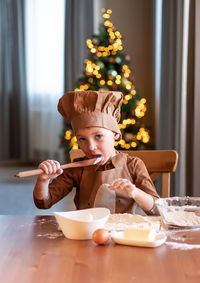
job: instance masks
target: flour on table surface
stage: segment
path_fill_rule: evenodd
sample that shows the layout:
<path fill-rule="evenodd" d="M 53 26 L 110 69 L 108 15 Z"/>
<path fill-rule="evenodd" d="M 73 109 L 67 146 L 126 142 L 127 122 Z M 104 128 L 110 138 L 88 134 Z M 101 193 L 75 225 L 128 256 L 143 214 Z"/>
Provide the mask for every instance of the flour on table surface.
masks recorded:
<path fill-rule="evenodd" d="M 200 245 L 198 244 L 194 245 L 196 244 L 178 243 L 180 242 L 167 242 L 169 241 L 165 242 L 166 245 L 173 249 L 187 250 L 196 249 L 200 249 Z"/>
<path fill-rule="evenodd" d="M 61 230 L 59 230 L 55 232 L 43 233 L 39 233 L 35 236 L 40 237 L 42 237 L 50 239 L 54 239 L 58 238 L 63 237 L 63 234 Z M 37 219 L 35 223 L 36 224 L 41 224 L 39 225 L 47 224 L 49 225 L 50 224 L 54 226 L 58 227 L 58 225 L 56 221 L 54 220 L 56 219 L 42 218 L 41 219 Z"/>
<path fill-rule="evenodd" d="M 169 235 L 169 238 L 172 240 L 176 241 L 185 242 L 186 239 L 184 235 L 182 236 L 183 235 L 179 236 L 174 234 L 170 234 L 172 235 Z"/>
<path fill-rule="evenodd" d="M 50 223 L 54 225 L 57 225 L 57 221 L 56 223 L 55 219 L 43 218 L 39 219 L 35 219 L 37 220 L 33 223 L 36 224 L 49 224 Z"/>
<path fill-rule="evenodd" d="M 63 233 L 61 232 L 54 232 L 50 233 L 46 233 L 42 234 L 43 233 L 37 234 L 37 237 L 44 237 L 50 239 L 55 239 L 61 237 L 63 237 Z"/>
<path fill-rule="evenodd" d="M 199 231 L 200 230 L 199 226 L 198 228 L 189 229 L 183 228 L 172 229 L 166 230 L 164 232 L 167 237 L 167 240 L 165 244 L 169 247 L 173 249 L 187 250 L 196 249 L 200 249 L 200 243 L 197 237 L 197 243 L 193 244 L 190 244 L 194 236 L 195 238 L 195 233 Z"/>

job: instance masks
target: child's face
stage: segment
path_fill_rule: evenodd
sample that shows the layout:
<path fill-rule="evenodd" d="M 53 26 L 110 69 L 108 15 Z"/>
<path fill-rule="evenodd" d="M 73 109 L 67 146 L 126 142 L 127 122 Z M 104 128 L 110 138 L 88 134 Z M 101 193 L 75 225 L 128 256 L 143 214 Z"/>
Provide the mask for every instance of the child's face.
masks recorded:
<path fill-rule="evenodd" d="M 114 142 L 119 136 L 119 134 L 117 134 L 111 131 L 104 128 L 96 127 L 89 127 L 87 128 L 79 129 L 76 134 L 77 139 L 80 147 L 86 155 L 88 158 L 101 157 L 101 162 L 100 160 L 99 164 L 105 164 L 110 157 L 114 156 L 115 152 L 114 146 Z"/>

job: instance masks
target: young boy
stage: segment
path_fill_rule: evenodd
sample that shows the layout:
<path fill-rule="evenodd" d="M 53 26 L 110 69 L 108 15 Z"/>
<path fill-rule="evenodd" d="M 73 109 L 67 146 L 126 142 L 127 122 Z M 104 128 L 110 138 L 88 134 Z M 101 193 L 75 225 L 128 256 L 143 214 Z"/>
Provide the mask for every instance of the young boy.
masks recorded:
<path fill-rule="evenodd" d="M 120 140 L 121 134 L 118 124 L 120 117 L 120 108 L 122 103 L 123 97 L 122 93 L 107 91 L 103 92 L 93 91 L 79 91 L 67 93 L 59 100 L 58 109 L 62 116 L 71 122 L 73 130 L 77 138 L 79 146 L 88 158 L 100 157 L 100 163 L 86 167 L 81 167 L 62 170 L 58 161 L 52 160 L 48 160 L 41 163 L 38 168 L 43 169 L 44 173 L 38 176 L 34 191 L 34 201 L 36 206 L 43 209 L 49 208 L 64 197 L 75 187 L 76 193 L 74 200 L 77 209 L 83 209 L 93 207 L 99 191 L 103 184 L 107 184 L 108 192 L 110 192 L 110 196 L 114 194 L 114 213 L 134 212 L 133 211 L 137 203 L 148 215 L 155 214 L 154 200 L 159 197 L 151 180 L 143 161 L 136 157 L 131 157 L 124 153 L 116 151 L 114 147 L 115 140 Z M 104 203 L 103 196 L 101 201 Z M 51 178 L 53 180 L 50 184 Z"/>

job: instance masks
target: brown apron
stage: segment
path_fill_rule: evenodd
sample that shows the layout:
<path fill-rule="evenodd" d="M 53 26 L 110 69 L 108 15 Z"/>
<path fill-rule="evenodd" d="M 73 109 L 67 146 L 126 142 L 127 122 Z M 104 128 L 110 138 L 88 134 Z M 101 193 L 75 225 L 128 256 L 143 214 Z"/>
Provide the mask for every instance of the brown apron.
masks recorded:
<path fill-rule="evenodd" d="M 121 178 L 129 179 L 132 183 L 132 179 L 127 166 L 127 156 L 123 154 L 118 154 L 112 158 L 112 162 L 115 168 L 103 171 L 98 171 L 98 165 L 87 167 L 84 168 L 82 177 L 81 179 L 79 195 L 79 200 L 81 200 L 79 203 L 79 209 L 90 208 L 88 207 L 93 207 L 98 189 L 100 188 L 102 184 L 109 184 L 116 179 Z M 115 192 L 115 212 L 118 213 L 133 212 L 136 206 L 132 207 L 135 202 L 133 199 L 119 192 Z M 113 199 L 113 191 L 111 191 L 111 196 Z M 107 208 L 107 201 L 105 205 Z M 101 205 L 103 205 L 102 203 L 101 201 Z"/>

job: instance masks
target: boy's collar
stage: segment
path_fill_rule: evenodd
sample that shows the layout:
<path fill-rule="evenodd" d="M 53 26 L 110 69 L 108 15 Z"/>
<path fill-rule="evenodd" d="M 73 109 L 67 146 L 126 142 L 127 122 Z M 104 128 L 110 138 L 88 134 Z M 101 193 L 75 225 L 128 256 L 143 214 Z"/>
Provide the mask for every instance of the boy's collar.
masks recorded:
<path fill-rule="evenodd" d="M 124 162 L 126 159 L 126 155 L 117 151 L 116 149 L 115 151 L 115 155 L 110 158 L 104 165 L 99 166 L 97 170 L 102 170 L 100 169 L 106 170 L 104 169 L 109 168 L 111 169 L 113 165 L 114 168 L 119 168 L 123 166 Z"/>
<path fill-rule="evenodd" d="M 118 150 L 115 150 L 115 154 L 111 159 L 111 161 L 113 165 L 115 168 L 119 168 L 123 166 L 121 165 L 123 165 L 125 160 L 126 160 L 126 155 L 122 153 L 117 151 Z"/>

